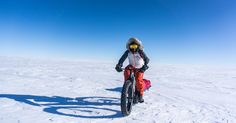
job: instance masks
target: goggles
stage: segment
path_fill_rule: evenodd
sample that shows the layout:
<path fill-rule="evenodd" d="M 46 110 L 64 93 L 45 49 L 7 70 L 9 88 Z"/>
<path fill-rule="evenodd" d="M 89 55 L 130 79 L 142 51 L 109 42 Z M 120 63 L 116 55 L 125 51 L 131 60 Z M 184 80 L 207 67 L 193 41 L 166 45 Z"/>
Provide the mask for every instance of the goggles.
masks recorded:
<path fill-rule="evenodd" d="M 132 49 L 137 49 L 138 47 L 138 45 L 137 44 L 133 44 L 129 46 L 131 50 Z"/>

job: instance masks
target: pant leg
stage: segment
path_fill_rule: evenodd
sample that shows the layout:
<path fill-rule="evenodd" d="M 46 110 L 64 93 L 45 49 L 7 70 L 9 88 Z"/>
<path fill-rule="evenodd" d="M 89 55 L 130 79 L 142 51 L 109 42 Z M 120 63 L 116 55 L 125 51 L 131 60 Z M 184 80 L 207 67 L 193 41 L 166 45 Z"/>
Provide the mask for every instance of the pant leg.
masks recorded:
<path fill-rule="evenodd" d="M 144 83 L 143 79 L 144 73 L 142 72 L 138 72 L 138 70 L 135 74 L 136 86 L 137 90 L 139 91 L 141 96 L 145 95 L 144 94 Z"/>
<path fill-rule="evenodd" d="M 130 70 L 128 69 L 132 69 L 134 68 L 130 65 L 126 66 L 124 73 L 124 81 L 125 81 L 129 78 L 130 74 Z"/>

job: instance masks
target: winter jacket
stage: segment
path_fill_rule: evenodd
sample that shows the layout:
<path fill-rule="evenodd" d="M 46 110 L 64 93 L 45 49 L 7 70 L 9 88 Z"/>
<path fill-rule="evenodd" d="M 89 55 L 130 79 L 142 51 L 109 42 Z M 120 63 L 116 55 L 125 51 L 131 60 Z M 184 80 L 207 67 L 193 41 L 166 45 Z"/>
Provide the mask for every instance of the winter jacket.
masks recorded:
<path fill-rule="evenodd" d="M 149 59 L 143 51 L 144 50 L 139 50 L 138 52 L 134 53 L 130 52 L 132 51 L 127 50 L 122 56 L 119 61 L 118 64 L 122 66 L 124 61 L 125 61 L 128 56 L 129 64 L 138 69 L 142 68 L 144 66 L 142 65 L 147 65 L 149 63 Z"/>

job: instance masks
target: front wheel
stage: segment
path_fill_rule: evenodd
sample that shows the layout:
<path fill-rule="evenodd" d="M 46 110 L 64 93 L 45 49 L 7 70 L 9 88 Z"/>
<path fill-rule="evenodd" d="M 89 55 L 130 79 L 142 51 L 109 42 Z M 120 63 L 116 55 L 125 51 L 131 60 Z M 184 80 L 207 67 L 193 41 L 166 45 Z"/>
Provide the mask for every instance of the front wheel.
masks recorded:
<path fill-rule="evenodd" d="M 121 95 L 121 111 L 124 116 L 128 116 L 131 112 L 133 103 L 133 94 L 132 90 L 133 92 L 132 86 L 132 82 L 130 80 L 126 80 L 128 81 L 124 81 L 126 82 L 124 83 Z"/>

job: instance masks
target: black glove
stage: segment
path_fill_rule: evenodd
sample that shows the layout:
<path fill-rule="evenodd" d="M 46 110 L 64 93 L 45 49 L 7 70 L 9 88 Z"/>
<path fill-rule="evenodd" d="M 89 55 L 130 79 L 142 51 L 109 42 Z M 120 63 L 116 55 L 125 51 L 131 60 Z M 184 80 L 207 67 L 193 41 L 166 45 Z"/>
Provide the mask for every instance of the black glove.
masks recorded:
<path fill-rule="evenodd" d="M 118 64 L 117 64 L 115 68 L 117 72 L 122 72 L 123 71 L 121 67 L 123 66 Z"/>
<path fill-rule="evenodd" d="M 149 67 L 147 65 L 143 65 L 143 67 L 138 70 L 141 72 L 145 72 Z"/>

